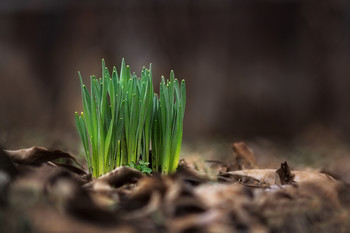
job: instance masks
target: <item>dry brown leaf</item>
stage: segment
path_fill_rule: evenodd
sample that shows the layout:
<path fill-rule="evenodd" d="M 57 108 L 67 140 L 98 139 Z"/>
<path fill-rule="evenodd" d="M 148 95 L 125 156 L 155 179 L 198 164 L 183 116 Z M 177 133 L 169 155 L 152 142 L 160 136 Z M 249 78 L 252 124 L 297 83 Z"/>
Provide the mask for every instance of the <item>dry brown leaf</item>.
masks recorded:
<path fill-rule="evenodd" d="M 261 195 L 256 199 L 255 203 L 250 206 L 252 212 L 265 217 L 267 226 L 270 229 L 279 229 L 288 232 L 348 232 L 345 227 L 348 226 L 349 216 L 347 211 L 343 208 L 339 202 L 336 186 L 337 186 L 337 182 L 323 182 L 305 181 L 305 180 L 297 185 L 289 185 L 284 188 L 275 190 L 275 192 L 261 192 Z"/>
<path fill-rule="evenodd" d="M 4 150 L 0 148 L 0 170 L 2 171 L 10 177 L 13 178 L 18 174 L 18 170 L 16 168 L 13 164 L 9 156 Z"/>
<path fill-rule="evenodd" d="M 122 215 L 121 217 L 126 220 L 131 220 L 138 221 L 134 219 L 136 219 L 146 217 L 159 209 L 161 204 L 161 195 L 158 191 L 154 191 L 151 195 L 149 200 L 148 203 L 144 206 L 133 211 L 131 211 Z"/>
<path fill-rule="evenodd" d="M 249 189 L 237 184 L 233 184 L 229 185 L 217 183 L 218 184 L 205 184 L 200 186 L 194 190 L 195 195 L 202 201 L 200 202 L 205 203 L 207 208 L 215 208 L 228 209 L 235 208 L 233 207 L 239 205 L 241 206 L 251 201 L 252 199 L 252 193 Z"/>
<path fill-rule="evenodd" d="M 280 179 L 278 175 L 274 169 L 252 169 L 250 170 L 242 170 L 227 172 L 230 174 L 235 175 L 239 175 L 243 177 L 246 176 L 254 178 L 260 181 L 261 182 L 271 185 L 277 185 L 281 184 Z M 296 183 L 307 182 L 335 182 L 336 180 L 332 177 L 326 174 L 314 171 L 292 171 L 292 175 L 293 173 L 295 175 L 294 180 Z"/>
<path fill-rule="evenodd" d="M 111 211 L 100 207 L 91 197 L 88 191 L 82 188 L 80 183 L 75 180 L 71 173 L 61 170 L 49 176 L 45 185 L 45 189 L 48 194 L 49 198 L 62 210 L 77 217 L 85 220 L 97 222 L 97 223 L 112 224 L 116 223 L 117 221 L 116 215 Z"/>
<path fill-rule="evenodd" d="M 212 170 L 216 172 L 216 175 L 221 174 L 219 173 L 227 172 L 230 166 L 229 164 L 222 161 L 214 160 L 205 160 L 206 165 Z"/>
<path fill-rule="evenodd" d="M 135 169 L 128 167 L 126 167 L 122 166 L 124 167 L 119 167 L 108 173 L 99 177 L 93 181 L 89 183 L 84 186 L 86 188 L 91 188 L 95 190 L 95 191 L 102 190 L 111 189 L 112 187 L 117 188 L 122 186 L 126 184 L 133 184 L 137 182 L 143 175 L 141 172 Z"/>
<path fill-rule="evenodd" d="M 141 179 L 140 179 L 137 184 L 124 199 L 125 199 L 121 205 L 123 210 L 130 211 L 135 211 L 135 210 L 143 208 L 149 204 L 151 200 L 154 193 L 160 194 L 162 199 L 164 195 L 165 191 L 166 188 L 164 183 L 160 177 L 145 177 Z"/>
<path fill-rule="evenodd" d="M 232 148 L 234 153 L 234 157 L 235 165 L 234 163 L 230 170 L 239 170 L 250 169 L 254 169 L 258 168 L 253 150 L 248 147 L 244 142 L 238 142 L 232 144 Z"/>
<path fill-rule="evenodd" d="M 0 207 L 6 203 L 7 201 L 7 194 L 9 186 L 12 180 L 18 175 L 18 171 L 17 169 L 12 162 L 6 152 L 4 152 L 0 147 Z"/>
<path fill-rule="evenodd" d="M 207 182 L 211 180 L 215 180 L 217 175 L 215 171 L 206 166 L 204 161 L 201 163 L 192 162 L 187 159 L 188 160 L 182 159 L 181 159 L 178 166 L 177 170 L 177 174 L 182 176 L 184 180 L 191 184 L 195 186 Z"/>
<path fill-rule="evenodd" d="M 286 161 L 283 163 L 281 163 L 281 166 L 276 172 L 278 175 L 280 179 L 280 183 L 283 185 L 287 184 L 291 184 L 294 181 L 295 175 L 291 173 L 290 169 L 287 162 Z"/>
<path fill-rule="evenodd" d="M 37 166 L 50 161 L 54 163 L 53 160 L 60 159 L 65 159 L 70 160 L 76 163 L 80 168 L 76 167 L 73 169 L 71 165 L 65 165 L 57 163 L 55 164 L 58 166 L 64 166 L 72 171 L 76 172 L 80 174 L 86 174 L 86 172 L 81 168 L 83 168 L 73 156 L 68 153 L 56 149 L 54 150 L 49 150 L 45 148 L 41 147 L 31 147 L 31 148 L 16 150 L 5 150 L 5 151 L 9 156 L 12 162 L 19 164 L 28 165 L 32 165 Z"/>
<path fill-rule="evenodd" d="M 53 164 L 53 165 L 58 167 L 66 169 L 72 172 L 82 176 L 87 175 L 87 173 L 83 170 L 82 169 L 70 164 L 66 164 L 54 162 L 49 161 Z M 91 174 L 89 179 L 88 177 L 87 180 L 90 179 L 91 179 Z"/>
<path fill-rule="evenodd" d="M 239 174 L 235 174 L 232 172 L 228 172 L 218 175 L 218 180 L 219 182 L 228 183 L 236 183 L 241 184 L 248 187 L 265 188 L 270 187 L 271 183 L 266 181 L 265 179 L 261 179 L 261 180 L 251 176 L 243 175 Z"/>

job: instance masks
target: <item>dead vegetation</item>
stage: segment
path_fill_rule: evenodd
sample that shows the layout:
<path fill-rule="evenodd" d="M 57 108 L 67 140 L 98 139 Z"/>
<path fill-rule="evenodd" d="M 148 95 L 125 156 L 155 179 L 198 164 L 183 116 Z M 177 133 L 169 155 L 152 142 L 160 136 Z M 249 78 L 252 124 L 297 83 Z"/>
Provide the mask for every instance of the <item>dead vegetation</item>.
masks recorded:
<path fill-rule="evenodd" d="M 197 162 L 190 159 L 182 160 L 176 174 L 167 176 L 158 175 L 146 176 L 129 167 L 120 167 L 105 175 L 95 179 L 85 173 L 73 156 L 61 151 L 35 147 L 16 151 L 0 151 L 0 232 L 152 232 L 266 232 L 350 232 L 350 187 L 347 183 L 328 174 L 317 171 L 292 171 L 287 162 L 281 163 L 281 167 L 274 169 L 263 169 L 258 167 L 254 154 L 245 143 L 234 143 L 233 147 L 234 155 L 232 162 L 213 161 Z"/>

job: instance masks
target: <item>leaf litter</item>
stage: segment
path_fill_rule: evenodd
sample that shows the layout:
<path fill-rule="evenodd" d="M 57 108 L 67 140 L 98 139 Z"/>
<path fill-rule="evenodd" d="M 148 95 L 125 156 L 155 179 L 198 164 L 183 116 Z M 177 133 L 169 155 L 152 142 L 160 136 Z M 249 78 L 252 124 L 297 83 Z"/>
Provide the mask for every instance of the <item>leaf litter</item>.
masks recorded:
<path fill-rule="evenodd" d="M 316 171 L 303 171 L 293 170 L 285 160 L 278 169 L 264 169 L 258 167 L 254 153 L 244 142 L 232 144 L 234 154 L 231 162 L 210 160 L 204 161 L 188 158 L 181 160 L 177 172 L 171 175 L 154 174 L 150 176 L 130 167 L 120 167 L 98 178 L 92 178 L 71 154 L 65 152 L 37 147 L 13 151 L 0 150 L 0 232 L 180 232 L 332 232 L 350 232 L 350 185 L 339 179 L 335 179 L 332 175 Z"/>

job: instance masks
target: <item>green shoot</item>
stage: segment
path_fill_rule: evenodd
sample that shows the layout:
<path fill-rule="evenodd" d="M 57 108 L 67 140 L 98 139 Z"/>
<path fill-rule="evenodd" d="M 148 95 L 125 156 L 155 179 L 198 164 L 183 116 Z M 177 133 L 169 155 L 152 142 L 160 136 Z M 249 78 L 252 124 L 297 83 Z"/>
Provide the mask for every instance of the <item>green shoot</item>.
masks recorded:
<path fill-rule="evenodd" d="M 153 170 L 161 170 L 163 173 L 174 172 L 178 166 L 183 130 L 183 121 L 186 102 L 186 98 L 185 83 L 183 79 L 180 86 L 177 79 L 176 79 L 173 71 L 170 72 L 170 80 L 165 80 L 163 76 L 160 85 L 160 90 L 159 99 L 155 94 L 154 101 L 154 114 L 155 112 L 154 121 L 152 147 L 153 158 L 152 167 Z"/>
<path fill-rule="evenodd" d="M 166 80 L 162 77 L 159 96 L 153 92 L 152 72 L 151 67 L 142 69 L 140 78 L 130 71 L 130 67 L 126 65 L 123 58 L 119 77 L 114 66 L 111 74 L 102 59 L 102 77 L 98 79 L 94 76 L 90 76 L 90 93 L 84 83 L 79 72 L 83 105 L 83 111 L 80 115 L 75 113 L 76 124 L 83 146 L 89 171 L 96 177 L 106 173 L 121 165 L 129 164 L 131 166 L 138 163 L 147 168 L 151 162 L 152 170 L 167 173 L 176 171 L 178 164 L 182 138 L 183 120 L 186 101 L 185 84 L 184 80 L 179 84 L 172 70 L 170 74 L 170 80 Z"/>

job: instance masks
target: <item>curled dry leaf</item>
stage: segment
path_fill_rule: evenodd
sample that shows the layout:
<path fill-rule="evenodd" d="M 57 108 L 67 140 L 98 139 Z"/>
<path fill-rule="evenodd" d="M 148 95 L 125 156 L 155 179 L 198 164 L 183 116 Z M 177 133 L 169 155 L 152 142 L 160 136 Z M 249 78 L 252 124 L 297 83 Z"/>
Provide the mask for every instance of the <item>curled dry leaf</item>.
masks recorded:
<path fill-rule="evenodd" d="M 53 202 L 62 210 L 76 217 L 87 220 L 107 224 L 112 224 L 117 222 L 117 218 L 112 212 L 98 206 L 91 197 L 88 191 L 82 188 L 80 183 L 75 180 L 71 173 L 64 170 L 60 170 L 49 177 L 45 185 L 47 194 Z"/>
<path fill-rule="evenodd" d="M 198 214 L 206 212 L 206 207 L 193 193 L 193 187 L 184 182 L 181 176 L 154 176 L 152 177 L 145 177 L 139 180 L 135 188 L 131 190 L 130 194 L 126 196 L 120 204 L 119 216 L 125 220 L 139 221 L 137 219 L 144 217 L 155 216 L 168 219 L 171 218 L 181 218 L 193 214 Z"/>
<path fill-rule="evenodd" d="M 74 173 L 82 176 L 87 176 L 84 178 L 88 181 L 91 180 L 91 174 L 90 176 L 82 169 L 73 165 L 69 164 L 59 163 L 55 162 L 51 162 L 53 166 L 55 166 L 63 168 L 68 170 Z"/>
<path fill-rule="evenodd" d="M 201 186 L 194 190 L 195 196 L 199 198 L 205 204 L 207 208 L 218 208 L 222 209 L 233 208 L 238 205 L 241 207 L 247 203 L 251 202 L 253 197 L 253 193 L 252 193 L 251 189 L 246 188 L 243 186 L 236 184 L 229 185 L 217 183 L 218 184 L 205 184 Z M 223 203 L 227 203 L 224 206 Z"/>
<path fill-rule="evenodd" d="M 155 192 L 152 192 L 150 197 L 147 203 L 144 204 L 143 207 L 138 208 L 137 210 L 128 212 L 122 215 L 122 218 L 126 220 L 133 220 L 141 218 L 146 217 L 151 214 L 157 211 L 159 208 L 161 204 L 161 194 L 157 191 L 153 191 Z"/>
<path fill-rule="evenodd" d="M 216 172 L 216 176 L 217 175 L 221 173 L 227 172 L 230 166 L 229 164 L 222 161 L 214 160 L 205 160 L 206 165 L 212 170 Z"/>
<path fill-rule="evenodd" d="M 184 180 L 191 184 L 195 186 L 207 182 L 211 180 L 215 180 L 216 178 L 216 172 L 211 169 L 204 164 L 206 163 L 198 163 L 188 162 L 188 160 L 182 159 L 181 159 L 178 166 L 177 170 L 177 174 L 182 176 Z"/>
<path fill-rule="evenodd" d="M 220 161 L 214 160 L 206 160 L 206 162 L 210 168 L 214 171 L 216 171 L 216 175 L 230 171 L 249 169 L 256 169 L 258 168 L 255 155 L 252 149 L 247 146 L 244 142 L 237 142 L 232 144 L 233 156 L 233 162 L 228 163 Z"/>
<path fill-rule="evenodd" d="M 275 182 L 273 180 L 273 182 L 266 178 L 270 178 L 267 176 L 261 179 L 258 179 L 252 176 L 245 175 L 239 174 L 234 173 L 236 172 L 226 172 L 228 173 L 223 173 L 219 175 L 218 176 L 218 180 L 219 182 L 228 183 L 236 183 L 241 184 L 245 186 L 250 187 L 265 188 L 270 187 L 271 184 Z"/>
<path fill-rule="evenodd" d="M 242 180 L 245 177 L 251 177 L 261 182 L 259 183 L 264 183 L 270 185 L 282 185 L 281 180 L 279 176 L 276 171 L 277 170 L 271 169 L 252 169 L 250 170 L 240 170 L 236 171 L 228 172 L 228 174 L 242 176 Z M 326 174 L 315 171 L 291 171 L 291 172 L 294 176 L 293 182 L 294 180 L 296 183 L 309 182 L 335 182 L 334 178 Z M 227 174 L 222 174 L 225 175 Z"/>
<path fill-rule="evenodd" d="M 290 185 L 285 187 L 284 189 L 280 189 L 275 192 L 262 192 L 258 199 L 249 207 L 251 212 L 263 216 L 266 221 L 265 223 L 269 229 L 282 229 L 286 232 L 348 232 L 348 228 L 349 214 L 339 202 L 336 186 L 337 186 L 336 182 L 329 183 L 323 182 L 314 182 L 304 181 L 295 186 Z"/>
<path fill-rule="evenodd" d="M 133 184 L 137 182 L 143 175 L 141 172 L 135 169 L 128 167 L 126 167 L 122 166 L 124 167 L 119 167 L 108 173 L 104 175 L 85 185 L 85 188 L 91 188 L 96 191 L 101 190 L 111 189 L 112 187 L 117 188 L 122 186 L 126 184 Z"/>
<path fill-rule="evenodd" d="M 7 199 L 7 193 L 10 182 L 18 175 L 18 171 L 16 167 L 13 164 L 8 155 L 4 150 L 0 148 L 0 206 L 6 203 Z"/>
<path fill-rule="evenodd" d="M 206 211 L 206 206 L 199 199 L 195 197 L 194 192 L 196 188 L 202 185 L 195 186 L 189 185 L 186 180 L 184 180 L 182 176 L 175 176 L 173 177 L 163 177 L 164 182 L 166 186 L 166 191 L 164 196 L 163 207 L 162 207 L 165 214 L 169 217 L 182 217 L 189 214 L 195 214 L 202 213 Z"/>
<path fill-rule="evenodd" d="M 293 175 L 294 173 L 295 175 L 294 181 L 298 183 L 306 182 L 319 183 L 333 183 L 337 181 L 331 176 L 327 174 L 316 171 L 292 171 Z"/>
<path fill-rule="evenodd" d="M 144 208 L 151 203 L 152 198 L 154 199 L 159 196 L 163 201 L 167 191 L 169 191 L 167 186 L 167 182 L 165 182 L 165 179 L 169 179 L 169 177 L 152 176 L 154 177 L 144 177 L 138 181 L 137 186 L 135 186 L 125 198 L 123 203 L 121 203 L 122 211 L 137 211 L 140 209 Z M 175 189 L 172 190 L 177 190 L 175 186 L 171 186 Z"/>
<path fill-rule="evenodd" d="M 280 179 L 280 183 L 283 185 L 292 183 L 295 177 L 295 175 L 291 172 L 287 162 L 286 161 L 283 163 L 281 163 L 281 166 L 276 172 L 278 175 Z"/>
<path fill-rule="evenodd" d="M 221 217 L 217 219 L 211 219 L 212 222 L 207 222 L 208 226 L 209 227 L 214 225 L 224 227 L 231 226 L 230 232 L 242 231 L 247 232 L 266 232 L 263 226 L 259 216 L 255 216 L 250 213 L 249 206 L 253 203 L 258 196 L 254 194 L 258 189 L 251 189 L 238 184 L 211 184 L 207 183 L 199 187 L 195 190 L 195 194 L 206 206 L 209 212 L 213 212 L 219 214 Z"/>
<path fill-rule="evenodd" d="M 16 150 L 7 150 L 5 151 L 9 156 L 12 162 L 17 164 L 28 165 L 32 165 L 37 166 L 50 161 L 58 166 L 63 167 L 79 174 L 86 174 L 82 167 L 74 157 L 68 153 L 56 149 L 54 150 L 49 150 L 45 148 L 41 147 L 31 147 L 31 148 Z M 58 159 L 66 159 L 75 162 L 79 167 L 74 166 L 67 164 L 56 163 L 53 161 Z"/>
<path fill-rule="evenodd" d="M 91 197 L 98 206 L 104 209 L 115 209 L 117 204 L 121 204 L 121 199 L 126 196 L 130 194 L 131 190 L 129 189 L 134 188 L 135 184 L 143 175 L 139 170 L 133 169 L 129 167 L 118 167 L 111 172 L 104 175 L 96 179 L 91 182 L 84 185 L 83 186 L 84 189 L 90 192 Z"/>
<path fill-rule="evenodd" d="M 238 142 L 232 144 L 232 147 L 234 155 L 234 163 L 231 167 L 230 170 L 237 170 L 250 169 L 254 169 L 258 168 L 258 167 L 256 163 L 256 159 L 253 150 L 247 146 L 244 142 Z"/>
<path fill-rule="evenodd" d="M 14 178 L 18 173 L 18 171 L 12 162 L 9 156 L 4 150 L 0 148 L 0 170 L 4 173 L 8 175 L 9 177 Z"/>

